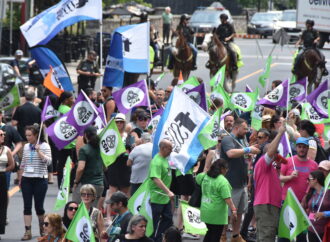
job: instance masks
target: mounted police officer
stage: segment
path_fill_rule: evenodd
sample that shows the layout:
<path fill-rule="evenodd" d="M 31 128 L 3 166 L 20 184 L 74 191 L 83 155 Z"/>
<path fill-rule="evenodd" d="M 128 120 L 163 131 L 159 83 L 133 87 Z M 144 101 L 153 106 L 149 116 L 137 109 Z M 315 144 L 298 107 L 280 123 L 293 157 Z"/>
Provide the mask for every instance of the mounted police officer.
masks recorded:
<path fill-rule="evenodd" d="M 220 17 L 221 23 L 217 28 L 215 32 L 217 35 L 220 41 L 222 41 L 226 46 L 229 51 L 229 52 L 231 59 L 232 68 L 233 70 L 237 70 L 238 69 L 237 64 L 237 54 L 235 49 L 239 47 L 233 43 L 235 34 L 236 33 L 233 25 L 228 22 L 228 15 L 226 14 L 221 14 Z"/>
<path fill-rule="evenodd" d="M 295 60 L 293 71 L 294 75 L 297 71 L 297 68 L 303 59 L 303 55 L 304 51 L 311 48 L 315 49 L 322 59 L 323 60 L 325 60 L 325 56 L 321 53 L 317 47 L 317 43 L 319 42 L 320 38 L 318 31 L 313 28 L 314 24 L 313 20 L 308 19 L 305 23 L 307 29 L 303 31 L 301 36 L 300 38 L 297 42 L 295 46 L 297 47 L 301 44 L 303 44 L 302 48 L 299 52 Z M 322 74 L 324 76 L 328 75 L 328 72 L 325 66 L 325 61 L 324 62 L 324 70 Z"/>
<path fill-rule="evenodd" d="M 198 49 L 195 47 L 193 43 L 193 39 L 194 31 L 188 26 L 188 22 L 190 18 L 187 14 L 185 14 L 181 15 L 181 16 L 179 25 L 177 26 L 176 33 L 177 33 L 181 32 L 185 38 L 189 46 L 192 50 L 193 54 L 193 70 L 196 70 L 197 68 L 196 62 Z M 173 57 L 171 54 L 170 63 L 169 61 L 168 69 L 173 69 Z"/>

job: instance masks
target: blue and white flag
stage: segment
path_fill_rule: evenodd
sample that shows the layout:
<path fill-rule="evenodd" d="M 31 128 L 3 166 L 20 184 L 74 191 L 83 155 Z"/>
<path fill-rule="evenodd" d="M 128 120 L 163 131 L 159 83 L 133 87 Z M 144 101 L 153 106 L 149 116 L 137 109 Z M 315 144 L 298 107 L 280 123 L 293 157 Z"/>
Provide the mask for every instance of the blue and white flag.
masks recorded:
<path fill-rule="evenodd" d="M 124 72 L 137 73 L 149 73 L 149 50 L 150 38 L 149 34 L 150 30 L 149 23 L 143 23 L 141 24 L 129 25 L 118 27 L 114 32 L 113 37 L 111 41 L 109 52 L 107 58 L 106 65 L 103 82 L 104 86 L 118 87 L 122 87 L 123 84 Z"/>
<path fill-rule="evenodd" d="M 46 44 L 59 32 L 66 27 L 71 25 L 77 22 L 87 20 L 102 20 L 102 0 L 63 0 L 55 5 L 47 9 L 38 15 L 32 18 L 25 23 L 20 27 L 21 31 L 29 45 L 31 47 L 42 44 Z"/>
<path fill-rule="evenodd" d="M 68 91 L 74 91 L 74 90 L 70 77 L 66 68 L 64 64 L 57 56 L 53 51 L 46 47 L 45 47 L 39 46 L 41 47 L 35 47 L 31 49 L 30 49 L 33 59 L 35 59 L 39 67 L 40 71 L 44 77 L 45 78 L 47 74 L 48 74 L 50 70 L 50 65 L 53 69 L 53 74 L 55 74 L 57 79 L 60 83 L 63 90 Z"/>
<path fill-rule="evenodd" d="M 184 174 L 196 164 L 198 157 L 203 150 L 203 147 L 198 139 L 198 135 L 210 118 L 209 114 L 205 111 L 188 96 L 177 87 L 173 91 L 159 122 L 155 133 L 153 147 L 153 156 L 159 152 L 159 144 L 162 139 L 166 138 L 171 140 L 173 144 L 173 150 L 170 156 L 169 161 Z"/>

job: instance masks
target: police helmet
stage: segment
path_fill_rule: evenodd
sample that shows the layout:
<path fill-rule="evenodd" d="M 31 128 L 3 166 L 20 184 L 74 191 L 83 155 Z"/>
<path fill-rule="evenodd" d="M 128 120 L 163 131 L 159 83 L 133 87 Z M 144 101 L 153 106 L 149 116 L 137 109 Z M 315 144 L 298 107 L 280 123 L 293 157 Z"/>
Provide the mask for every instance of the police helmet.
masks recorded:
<path fill-rule="evenodd" d="M 223 13 L 223 14 L 220 15 L 220 19 L 223 20 L 228 20 L 228 15 Z"/>
<path fill-rule="evenodd" d="M 181 22 L 185 20 L 189 20 L 190 18 L 188 14 L 185 14 L 181 15 L 180 22 L 181 20 Z"/>
<path fill-rule="evenodd" d="M 146 11 L 142 11 L 140 15 L 140 21 L 142 22 L 146 22 L 148 19 L 148 13 Z"/>
<path fill-rule="evenodd" d="M 314 24 L 314 21 L 310 19 L 307 19 L 305 24 L 307 25 L 307 24 L 312 26 L 313 28 Z"/>

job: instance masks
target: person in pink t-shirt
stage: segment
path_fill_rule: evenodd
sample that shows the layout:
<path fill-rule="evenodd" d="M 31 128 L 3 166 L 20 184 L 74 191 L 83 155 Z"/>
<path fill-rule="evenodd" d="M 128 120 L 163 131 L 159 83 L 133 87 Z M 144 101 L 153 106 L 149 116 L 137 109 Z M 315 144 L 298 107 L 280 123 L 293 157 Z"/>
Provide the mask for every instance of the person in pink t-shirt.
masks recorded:
<path fill-rule="evenodd" d="M 282 190 L 281 183 L 279 179 L 281 163 L 287 163 L 286 159 L 277 154 L 277 150 L 282 136 L 285 131 L 285 122 L 283 122 L 278 131 L 278 133 L 271 143 L 268 145 L 268 149 L 266 154 L 260 158 L 255 167 L 254 175 L 255 187 L 254 209 L 257 227 L 257 241 L 275 241 L 278 227 L 281 204 L 281 194 Z"/>
<path fill-rule="evenodd" d="M 293 156 L 292 158 L 288 159 L 288 164 L 281 166 L 281 172 L 280 179 L 284 184 L 282 191 L 282 199 L 284 202 L 287 192 L 288 188 L 291 187 L 300 202 L 301 202 L 306 193 L 307 188 L 308 184 L 307 185 L 306 180 L 311 172 L 318 169 L 318 165 L 315 161 L 307 159 L 307 155 L 309 147 L 309 141 L 306 137 L 301 137 L 296 140 L 296 145 L 297 155 Z"/>

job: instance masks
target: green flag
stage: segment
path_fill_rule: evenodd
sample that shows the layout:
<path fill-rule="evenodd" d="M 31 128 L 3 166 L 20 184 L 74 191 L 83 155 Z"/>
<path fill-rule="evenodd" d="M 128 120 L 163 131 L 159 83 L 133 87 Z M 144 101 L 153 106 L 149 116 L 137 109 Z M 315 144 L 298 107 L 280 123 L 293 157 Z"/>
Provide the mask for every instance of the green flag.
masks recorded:
<path fill-rule="evenodd" d="M 198 77 L 192 76 L 190 78 L 180 85 L 179 84 L 179 88 L 180 88 L 185 92 L 186 92 L 200 85 L 200 83 L 197 78 Z"/>
<path fill-rule="evenodd" d="M 210 99 L 213 100 L 216 98 L 221 98 L 223 101 L 223 109 L 224 109 L 228 108 L 233 109 L 233 105 L 231 105 L 230 96 L 221 85 L 218 85 L 213 91 L 210 96 Z"/>
<path fill-rule="evenodd" d="M 119 155 L 125 152 L 126 150 L 125 146 L 123 142 L 114 119 L 112 119 L 109 123 L 102 131 L 99 135 L 100 139 L 100 149 L 101 155 L 103 162 L 105 165 L 107 167 L 113 163 Z"/>
<path fill-rule="evenodd" d="M 84 203 L 82 202 L 81 202 L 75 215 L 65 235 L 65 238 L 72 241 L 77 242 L 85 242 L 83 241 L 95 242 L 95 238 L 90 219 L 89 215 Z"/>
<path fill-rule="evenodd" d="M 20 105 L 20 98 L 19 89 L 18 85 L 15 85 L 4 97 L 0 98 L 0 110 L 5 110 L 16 107 L 16 106 Z"/>
<path fill-rule="evenodd" d="M 201 221 L 200 216 L 200 209 L 189 206 L 187 202 L 182 200 L 180 201 L 181 205 L 183 219 L 184 231 L 187 233 L 203 235 L 205 235 L 207 231 L 207 228 L 204 222 Z"/>
<path fill-rule="evenodd" d="M 298 235 L 305 230 L 311 225 L 310 221 L 300 203 L 290 187 L 287 192 L 286 198 L 282 207 L 280 217 L 278 232 L 278 236 L 282 238 L 286 238 L 292 240 Z"/>
<path fill-rule="evenodd" d="M 211 79 L 210 82 L 210 86 L 213 88 L 218 87 L 216 86 L 221 85 L 223 88 L 225 76 L 226 65 L 223 65 Z"/>
<path fill-rule="evenodd" d="M 266 81 L 269 77 L 270 73 L 270 68 L 272 61 L 272 56 L 268 56 L 267 61 L 266 59 L 266 64 L 263 74 L 261 76 L 260 75 L 258 80 L 259 82 L 262 86 L 263 87 L 267 86 L 266 85 Z"/>
<path fill-rule="evenodd" d="M 261 128 L 262 128 L 262 115 L 264 107 L 261 105 L 255 105 L 255 106 L 252 112 L 251 113 L 251 127 L 257 131 Z"/>
<path fill-rule="evenodd" d="M 155 86 L 157 87 L 160 81 L 162 80 L 166 73 L 164 71 L 163 73 L 159 75 L 155 81 Z"/>
<path fill-rule="evenodd" d="M 231 103 L 234 104 L 234 108 L 236 108 L 241 110 L 244 112 L 248 112 L 253 110 L 257 101 L 258 93 L 258 89 L 254 92 L 246 92 L 232 93 L 231 98 Z"/>
<path fill-rule="evenodd" d="M 222 113 L 222 108 L 220 108 L 213 114 L 212 118 L 211 118 L 200 132 L 198 135 L 198 138 L 204 149 L 206 150 L 216 145 L 218 141 L 219 130 L 220 124 L 220 116 Z"/>
<path fill-rule="evenodd" d="M 326 141 L 329 141 L 330 139 L 330 123 L 326 123 L 324 127 L 324 131 L 323 136 Z"/>
<path fill-rule="evenodd" d="M 70 157 L 68 157 L 64 169 L 63 174 L 64 174 L 60 188 L 58 192 L 57 198 L 56 200 L 54 209 L 55 211 L 61 209 L 59 208 L 63 208 L 68 201 L 69 196 L 70 182 L 71 165 L 71 161 Z"/>
<path fill-rule="evenodd" d="M 319 116 L 319 115 L 310 103 L 306 102 L 301 105 L 302 107 L 301 119 L 304 120 L 304 119 L 309 120 L 314 124 L 320 124 L 329 122 L 329 118 L 323 118 Z"/>
<path fill-rule="evenodd" d="M 143 215 L 147 220 L 148 221 L 146 231 L 146 235 L 148 236 L 152 235 L 154 229 L 153 226 L 152 212 L 150 204 L 150 193 L 148 183 L 151 180 L 147 179 L 144 182 L 132 196 L 128 201 L 128 207 L 131 212 L 133 215 L 138 214 Z"/>

